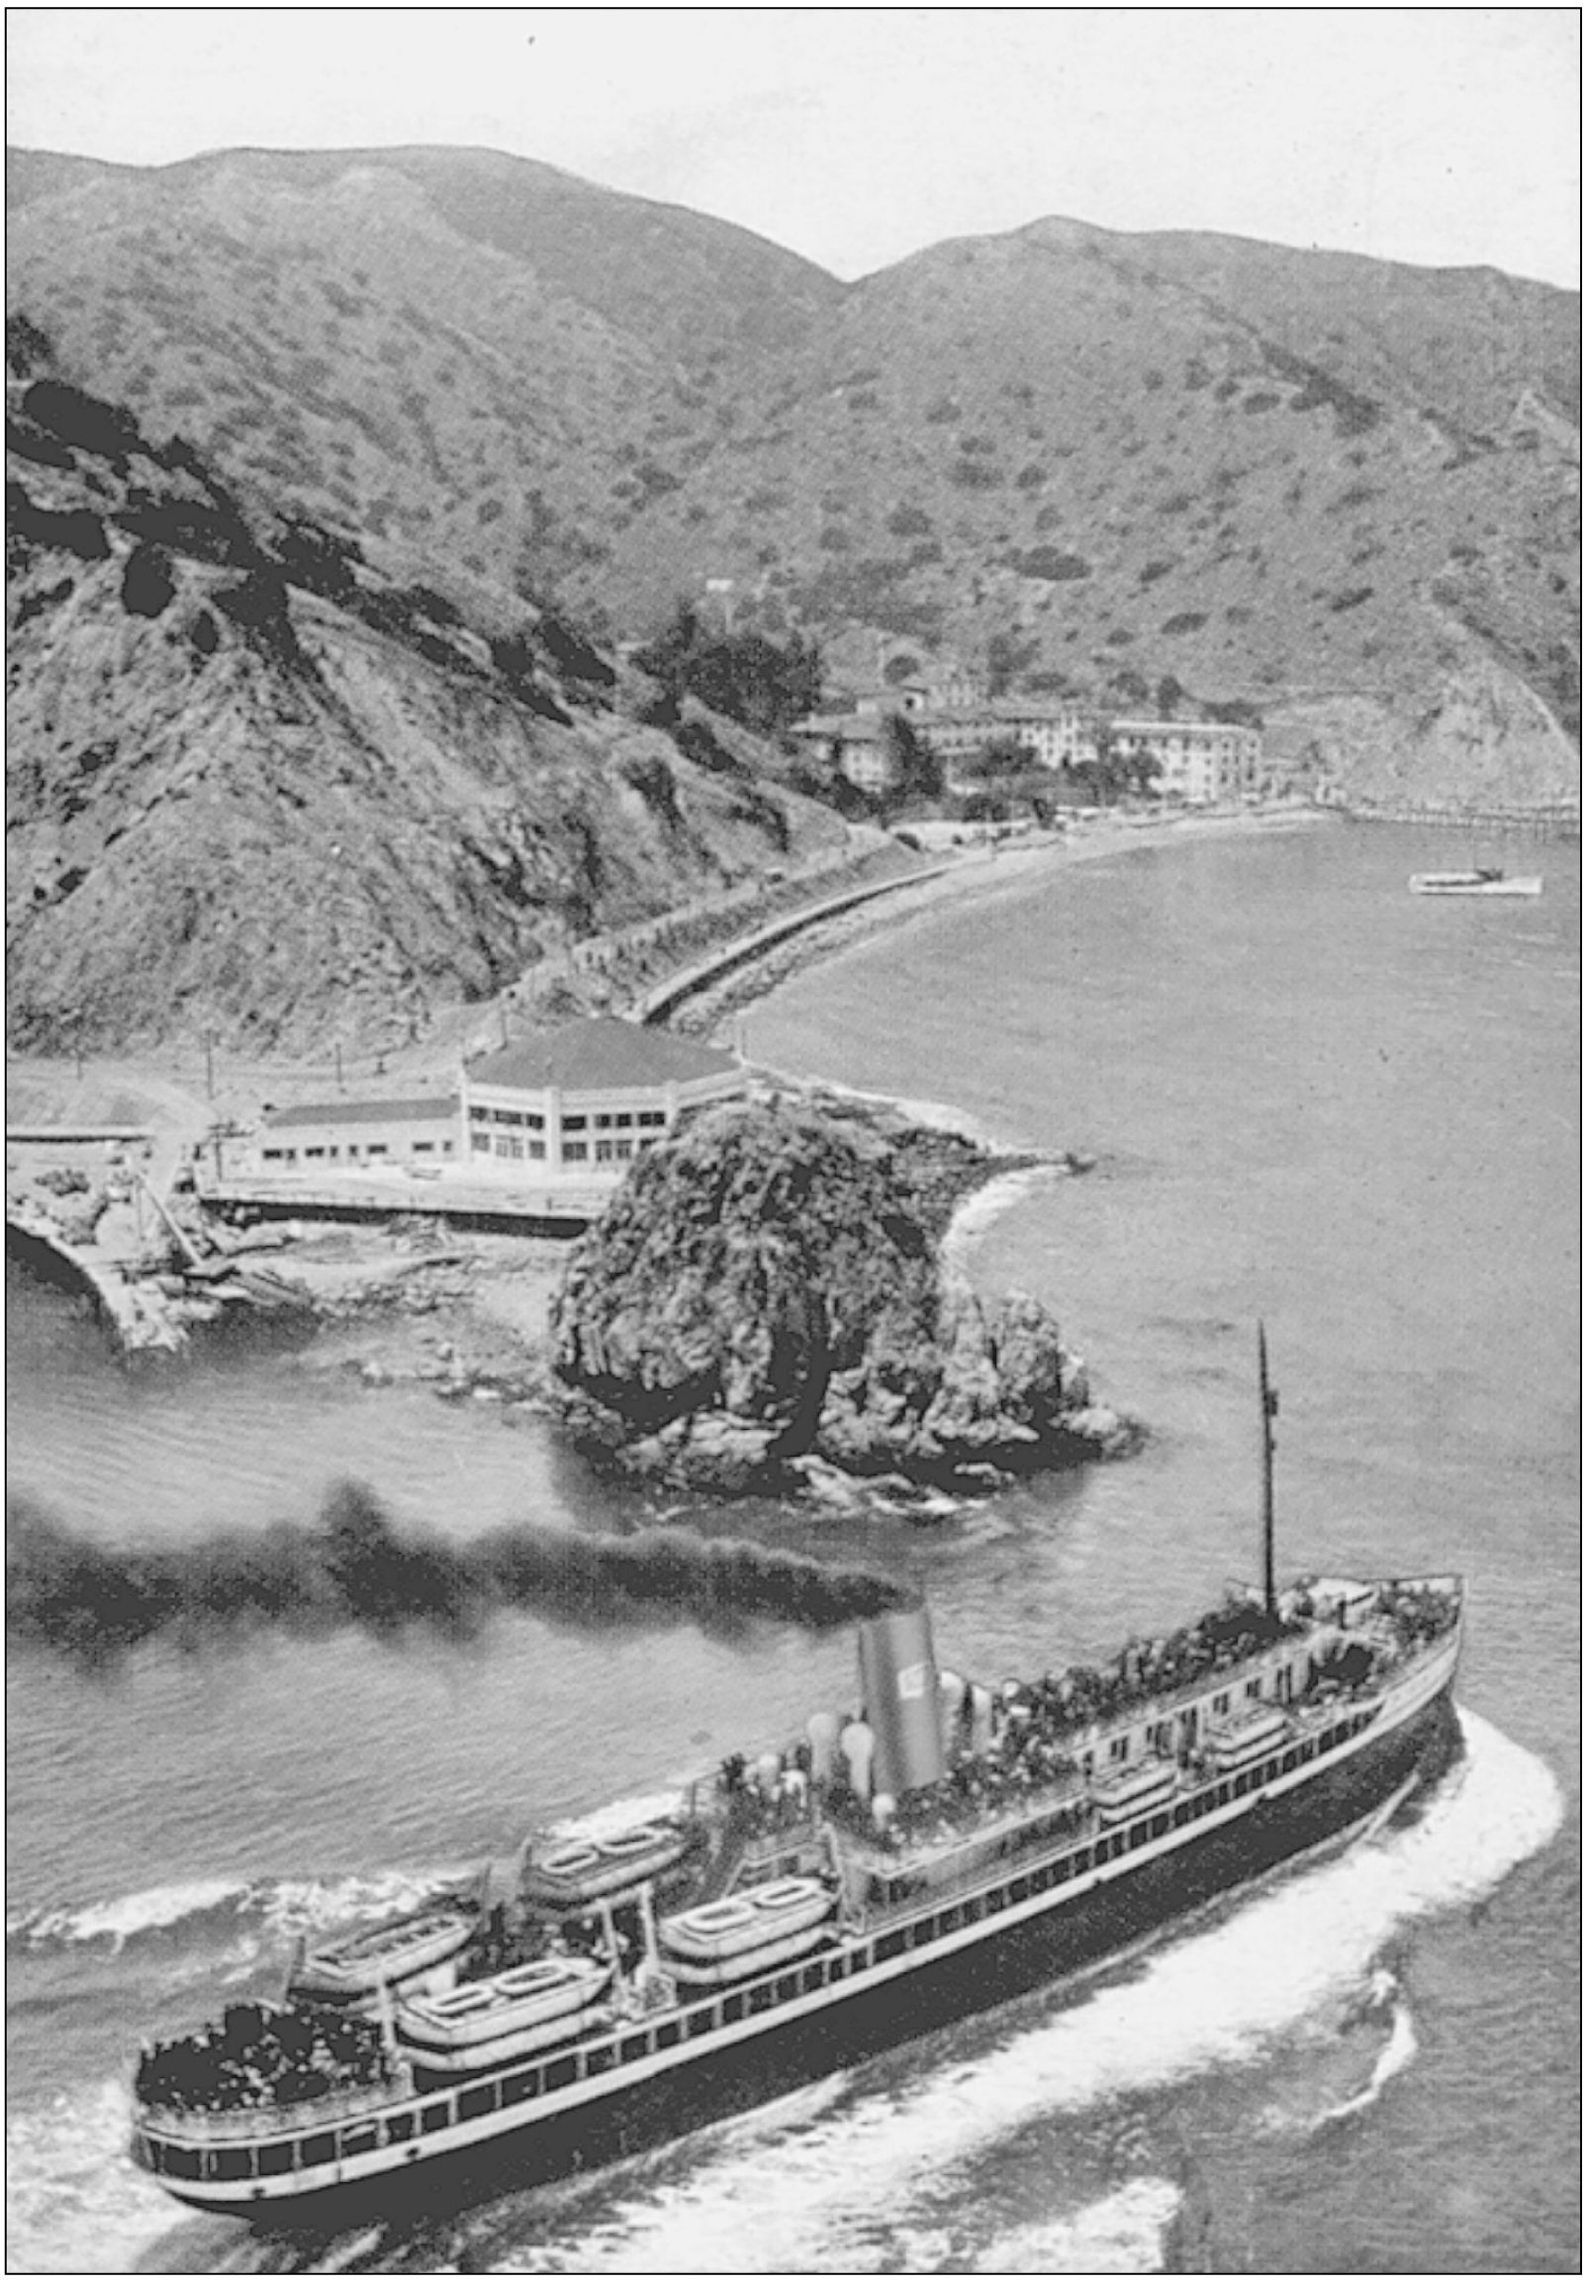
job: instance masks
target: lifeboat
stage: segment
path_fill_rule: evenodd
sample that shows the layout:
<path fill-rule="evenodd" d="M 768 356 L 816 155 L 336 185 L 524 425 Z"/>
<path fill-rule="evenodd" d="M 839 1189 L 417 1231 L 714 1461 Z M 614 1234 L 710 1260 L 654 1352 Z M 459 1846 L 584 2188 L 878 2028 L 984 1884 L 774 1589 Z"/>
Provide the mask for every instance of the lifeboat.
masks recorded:
<path fill-rule="evenodd" d="M 525 1863 L 522 1886 L 525 1894 L 536 1902 L 563 1910 L 574 1910 L 636 1887 L 669 1867 L 683 1854 L 687 1837 L 675 1826 L 650 1823 L 606 1838 L 580 1838 L 558 1843 Z"/>
<path fill-rule="evenodd" d="M 832 1914 L 835 1899 L 819 1880 L 801 1877 L 776 1880 L 665 1919 L 658 1930 L 671 1973 L 687 1983 L 708 1984 L 728 1981 L 799 1956 L 822 1940 L 823 1924 Z"/>
<path fill-rule="evenodd" d="M 1256 1707 L 1249 1713 L 1209 1728 L 1205 1743 L 1216 1770 L 1223 1772 L 1236 1768 L 1278 1746 L 1288 1732 L 1288 1718 L 1278 1706 Z"/>
<path fill-rule="evenodd" d="M 350 2002 L 371 1999 L 383 1985 L 393 1990 L 412 1983 L 453 1959 L 468 1941 L 475 1924 L 471 1916 L 458 1911 L 431 1910 L 337 1938 L 308 1953 L 291 1980 L 294 1993 L 332 1997 Z"/>
<path fill-rule="evenodd" d="M 436 1998 L 405 2001 L 396 2009 L 396 2033 L 415 2063 L 436 2074 L 456 2075 L 507 2064 L 574 2036 L 607 2012 L 600 2004 L 613 1975 L 609 1964 L 588 1959 L 545 1958 Z"/>
<path fill-rule="evenodd" d="M 1175 1792 L 1178 1774 L 1176 1766 L 1169 1761 L 1151 1760 L 1124 1771 L 1120 1775 L 1098 1780 L 1091 1786 L 1091 1797 L 1101 1822 L 1107 1824 L 1121 1822 L 1163 1805 Z"/>

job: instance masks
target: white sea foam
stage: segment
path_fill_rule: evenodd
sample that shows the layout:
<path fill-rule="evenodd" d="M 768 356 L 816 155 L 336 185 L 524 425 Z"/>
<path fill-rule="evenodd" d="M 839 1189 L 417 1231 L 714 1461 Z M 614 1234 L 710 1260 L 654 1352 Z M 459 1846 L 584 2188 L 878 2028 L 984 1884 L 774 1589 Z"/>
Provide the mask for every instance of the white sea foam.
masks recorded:
<path fill-rule="evenodd" d="M 262 1922 L 275 1933 L 288 1938 L 311 1934 L 352 1921 L 394 1916 L 417 1908 L 439 1889 L 475 1880 L 481 1867 L 450 1867 L 425 1870 L 391 1869 L 372 1875 L 343 1875 L 320 1880 L 285 1880 L 263 1885 L 254 1893 Z"/>
<path fill-rule="evenodd" d="M 1412 2064 L 1418 2052 L 1418 2042 L 1412 2012 L 1405 2000 L 1398 1997 L 1393 2005 L 1390 2031 L 1384 2047 L 1376 2058 L 1367 2083 L 1356 2093 L 1326 2108 L 1314 2124 L 1320 2126 L 1350 2118 L 1374 2107 L 1389 2084 Z"/>
<path fill-rule="evenodd" d="M 235 1899 L 240 1907 L 247 1892 L 245 1884 L 220 1877 L 154 1887 L 109 1900 L 74 1906 L 61 1906 L 7 1916 L 7 1939 L 33 1946 L 108 1941 L 116 1952 L 133 1936 L 168 1929 Z"/>
<path fill-rule="evenodd" d="M 970 1194 L 956 1207 L 941 1245 L 941 1254 L 946 1266 L 964 1276 L 975 1245 L 997 1221 L 1033 1191 L 1065 1178 L 1064 1170 L 1050 1163 L 1003 1173 Z"/>
<path fill-rule="evenodd" d="M 178 2221 L 178 2211 L 165 2192 L 135 2170 L 124 2154 L 128 2115 L 125 2089 L 112 2080 L 8 2119 L 6 2134 L 7 2274 L 118 2273 L 136 2268 L 138 2254 Z"/>
<path fill-rule="evenodd" d="M 1180 2210 L 1181 2192 L 1172 2181 L 1152 2176 L 1136 2179 L 1067 2217 L 1034 2224 L 996 2238 L 976 2252 L 971 2267 L 978 2274 L 1153 2274 L 1162 2267 L 1165 2236 Z"/>
<path fill-rule="evenodd" d="M 170 1932 L 231 1907 L 236 1920 L 256 1920 L 267 1934 L 290 1938 L 349 1920 L 395 1914 L 415 1907 L 439 1887 L 473 1878 L 477 1869 L 453 1867 L 423 1871 L 396 1869 L 376 1874 L 253 1883 L 225 1876 L 206 1877 L 133 1892 L 112 1899 L 23 1910 L 7 1916 L 6 1941 L 34 1949 L 106 1942 L 115 1953 L 137 1938 Z M 235 1937 L 228 1957 L 237 1953 Z"/>
<path fill-rule="evenodd" d="M 685 2154 L 686 2171 L 624 2198 L 578 2243 L 542 2242 L 523 2266 L 588 2270 L 808 2270 L 895 2266 L 878 2250 L 891 2225 L 920 2224 L 954 2169 L 1029 2123 L 1225 2067 L 1255 2064 L 1278 2037 L 1358 1989 L 1385 1945 L 1405 1923 L 1478 1900 L 1551 1836 L 1561 1818 L 1561 1794 L 1548 1768 L 1476 1715 L 1463 1715 L 1468 1752 L 1415 1822 L 1285 1875 L 1225 1917 L 1166 1942 L 1137 1962 L 1130 1974 L 1069 2002 L 1057 1994 L 1040 2024 L 1012 2031 L 988 2052 L 940 2067 L 898 2091 L 845 2100 L 842 2082 L 814 2117 L 745 2119 L 733 2135 L 705 2135 Z M 1375 2070 L 1380 2086 L 1412 2060 L 1410 2023 L 1393 2035 Z"/>
<path fill-rule="evenodd" d="M 638 1826 L 679 1813 L 682 1803 L 681 1791 L 676 1789 L 631 1797 L 558 1820 L 550 1830 L 558 1837 L 599 1839 L 630 1831 Z"/>

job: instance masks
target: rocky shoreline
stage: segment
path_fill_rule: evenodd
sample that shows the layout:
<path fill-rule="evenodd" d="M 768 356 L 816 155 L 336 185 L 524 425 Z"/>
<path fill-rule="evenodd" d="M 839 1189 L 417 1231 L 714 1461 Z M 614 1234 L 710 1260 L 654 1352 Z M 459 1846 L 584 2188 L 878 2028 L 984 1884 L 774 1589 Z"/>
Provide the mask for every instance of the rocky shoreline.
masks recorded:
<path fill-rule="evenodd" d="M 552 1314 L 552 1395 L 563 1423 L 583 1451 L 620 1472 L 694 1490 L 742 1492 L 832 1487 L 834 1475 L 949 1493 L 989 1490 L 1019 1474 L 1136 1448 L 1138 1425 L 1093 1401 L 1084 1361 L 1064 1346 L 1057 1323 L 1033 1296 L 1016 1292 L 986 1303 L 944 1259 L 944 1241 L 961 1201 L 993 1176 L 1028 1171 L 1035 1161 L 1000 1161 L 974 1143 L 859 1104 L 778 1100 L 724 1107 L 700 1118 L 666 1149 L 639 1163 L 609 1213 L 576 1247 Z"/>

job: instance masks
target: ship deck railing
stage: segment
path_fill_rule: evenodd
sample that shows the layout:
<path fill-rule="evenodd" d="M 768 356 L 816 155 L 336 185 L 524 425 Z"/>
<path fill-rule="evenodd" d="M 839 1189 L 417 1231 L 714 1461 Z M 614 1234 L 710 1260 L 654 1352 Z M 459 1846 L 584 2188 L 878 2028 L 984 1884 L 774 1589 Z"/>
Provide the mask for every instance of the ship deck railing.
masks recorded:
<path fill-rule="evenodd" d="M 163 2106 L 140 2108 L 140 2121 L 150 2132 L 218 2142 L 233 2142 L 310 2131 L 342 2120 L 367 2115 L 372 2108 L 413 2099 L 412 2083 L 403 2065 L 397 2066 L 404 2075 L 379 2083 L 339 2088 L 294 2104 L 263 2103 L 189 2110 Z"/>

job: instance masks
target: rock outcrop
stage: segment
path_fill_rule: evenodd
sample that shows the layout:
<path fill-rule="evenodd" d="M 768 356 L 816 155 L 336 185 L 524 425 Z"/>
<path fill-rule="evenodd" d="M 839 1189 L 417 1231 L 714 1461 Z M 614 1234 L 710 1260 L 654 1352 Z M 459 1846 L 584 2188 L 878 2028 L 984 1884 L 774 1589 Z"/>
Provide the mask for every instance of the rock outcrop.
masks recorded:
<path fill-rule="evenodd" d="M 1015 1293 L 990 1307 L 939 1262 L 938 1242 L 947 1213 L 942 1137 L 921 1154 L 903 1133 L 803 1103 L 775 1102 L 717 1109 L 637 1163 L 622 1194 L 574 1255 L 552 1314 L 554 1387 L 565 1422 L 580 1442 L 631 1471 L 724 1490 L 763 1488 L 836 1467 L 856 1476 L 898 1475 L 918 1484 L 990 1483 L 1002 1475 L 1132 1448 L 1134 1426 L 1091 1400 L 1086 1369 L 1037 1300 Z M 992 1168 L 988 1156 L 962 1144 L 961 1188 Z"/>

